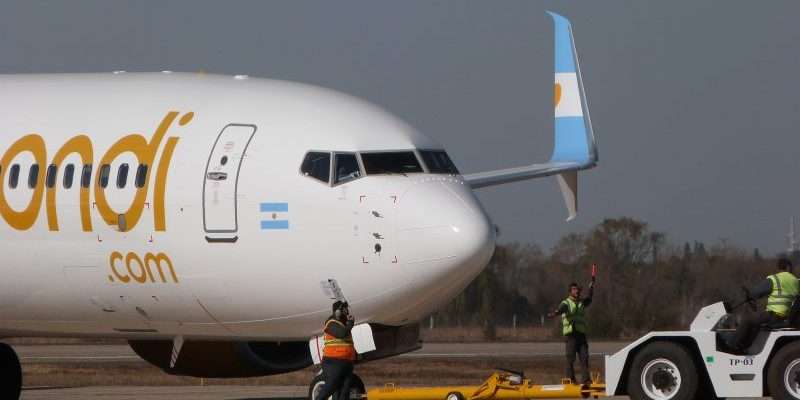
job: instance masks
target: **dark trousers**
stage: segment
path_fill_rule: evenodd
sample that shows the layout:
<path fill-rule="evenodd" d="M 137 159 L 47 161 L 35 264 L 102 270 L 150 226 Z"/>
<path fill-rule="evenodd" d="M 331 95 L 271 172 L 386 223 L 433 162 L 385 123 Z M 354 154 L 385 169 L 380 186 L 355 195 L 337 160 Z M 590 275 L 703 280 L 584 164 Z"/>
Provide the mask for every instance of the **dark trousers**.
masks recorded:
<path fill-rule="evenodd" d="M 589 367 L 588 363 L 589 359 L 588 343 L 585 334 L 580 332 L 573 332 L 565 337 L 566 365 L 566 377 L 577 383 L 574 368 L 574 363 L 576 358 L 576 354 L 578 355 L 582 371 L 582 379 L 581 383 L 585 383 L 590 381 L 589 371 Z"/>
<path fill-rule="evenodd" d="M 323 375 L 325 382 L 319 394 L 315 400 L 324 400 L 334 394 L 338 394 L 333 400 L 349 400 L 350 388 L 352 382 L 353 370 L 353 363 L 345 360 L 331 359 L 323 359 L 322 364 Z"/>
<path fill-rule="evenodd" d="M 750 347 L 758 334 L 761 325 L 779 321 L 781 318 L 772 312 L 764 311 L 744 315 L 741 322 L 737 328 L 734 343 L 738 350 L 745 350 Z"/>

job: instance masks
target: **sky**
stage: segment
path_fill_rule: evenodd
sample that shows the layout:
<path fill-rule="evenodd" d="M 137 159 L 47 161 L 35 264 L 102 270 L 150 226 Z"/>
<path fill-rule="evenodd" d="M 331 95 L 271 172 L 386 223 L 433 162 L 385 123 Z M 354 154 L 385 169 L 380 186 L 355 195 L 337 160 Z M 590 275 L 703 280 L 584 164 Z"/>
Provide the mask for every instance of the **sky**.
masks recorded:
<path fill-rule="evenodd" d="M 594 128 L 599 141 L 600 165 L 580 175 L 580 211 L 577 219 L 569 223 L 554 177 L 478 190 L 478 197 L 501 231 L 500 242 L 534 242 L 547 249 L 568 232 L 585 232 L 606 218 L 629 216 L 646 222 L 677 245 L 686 241 L 726 242 L 770 254 L 786 250 L 790 216 L 800 216 L 800 186 L 796 180 L 800 145 L 800 107 L 798 75 L 800 68 L 800 1 L 771 1 L 393 1 L 100 1 L 4 1 L 0 18 L 0 73 L 139 71 L 199 71 L 301 81 L 353 94 L 387 109 L 442 144 L 462 172 L 469 173 L 546 161 L 552 148 L 553 32 L 547 9 L 571 19 Z"/>

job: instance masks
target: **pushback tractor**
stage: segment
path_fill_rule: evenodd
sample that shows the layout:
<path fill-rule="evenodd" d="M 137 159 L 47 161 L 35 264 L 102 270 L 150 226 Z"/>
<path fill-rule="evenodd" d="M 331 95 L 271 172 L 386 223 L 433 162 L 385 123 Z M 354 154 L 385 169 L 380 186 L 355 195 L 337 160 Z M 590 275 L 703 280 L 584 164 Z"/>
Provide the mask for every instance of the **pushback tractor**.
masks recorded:
<path fill-rule="evenodd" d="M 735 331 L 736 320 L 733 308 L 722 302 L 712 304 L 700 310 L 687 331 L 661 332 L 652 332 L 640 338 L 616 353 L 605 358 L 606 395 L 628 395 L 633 399 L 664 399 L 677 400 L 755 397 L 770 396 L 777 400 L 800 399 L 800 331 L 797 326 L 800 315 L 800 300 L 795 300 L 786 319 L 775 324 L 763 325 L 752 345 L 744 351 L 730 350 L 726 344 Z M 755 302 L 751 299 L 747 303 L 755 310 Z"/>

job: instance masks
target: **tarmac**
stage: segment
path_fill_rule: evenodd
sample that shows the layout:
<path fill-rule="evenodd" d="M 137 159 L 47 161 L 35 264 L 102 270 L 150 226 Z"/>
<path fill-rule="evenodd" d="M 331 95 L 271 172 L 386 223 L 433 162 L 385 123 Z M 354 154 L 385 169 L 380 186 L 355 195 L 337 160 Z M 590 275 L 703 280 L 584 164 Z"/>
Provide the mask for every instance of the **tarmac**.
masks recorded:
<path fill-rule="evenodd" d="M 422 349 L 398 356 L 402 358 L 439 358 L 448 359 L 483 358 L 522 358 L 563 357 L 564 346 L 563 342 L 528 342 L 524 343 L 425 343 Z M 143 361 L 131 349 L 128 345 L 17 345 L 13 346 L 23 363 L 30 363 L 43 362 L 49 363 L 68 362 L 96 362 Z M 601 355 L 612 354 L 625 346 L 627 342 L 592 342 L 590 348 L 592 355 Z"/>
<path fill-rule="evenodd" d="M 45 387 L 24 387 L 22 396 L 22 400 L 199 400 L 303 400 L 307 394 L 307 387 L 270 385 L 260 386 L 229 386 L 95 386 L 71 388 Z M 399 356 L 404 358 L 463 359 L 490 357 L 503 359 L 563 357 L 563 342 L 546 342 L 544 343 L 426 343 L 421 350 Z M 127 345 L 19 345 L 14 347 L 24 364 L 38 363 L 81 362 L 102 363 L 125 362 L 143 362 L 130 349 Z M 592 342 L 591 347 L 593 355 L 612 354 L 627 344 L 623 342 Z M 435 385 L 435 382 L 419 382 L 419 385 Z M 616 396 L 609 399 L 626 399 L 627 397 Z"/>
<path fill-rule="evenodd" d="M 96 400 L 103 399 L 126 400 L 261 400 L 301 400 L 305 399 L 307 388 L 297 386 L 266 386 L 262 387 L 242 386 L 210 386 L 208 387 L 98 387 L 67 389 L 30 390 L 23 392 L 22 400 Z M 624 399 L 628 397 L 615 396 L 608 399 Z"/>
<path fill-rule="evenodd" d="M 261 387 L 245 386 L 223 386 L 189 387 L 182 386 L 180 387 L 96 387 L 65 389 L 47 389 L 27 390 L 23 392 L 22 400 L 155 400 L 304 400 L 306 395 L 306 388 L 297 386 L 265 386 Z M 606 399 L 618 400 L 628 399 L 628 396 L 613 396 Z"/>
<path fill-rule="evenodd" d="M 112 387 L 56 388 L 35 388 L 23 390 L 22 400 L 155 400 L 259 400 L 263 399 L 276 400 L 302 400 L 306 397 L 307 388 L 298 386 L 209 386 L 202 387 L 190 386 L 145 387 L 139 386 L 116 386 Z"/>

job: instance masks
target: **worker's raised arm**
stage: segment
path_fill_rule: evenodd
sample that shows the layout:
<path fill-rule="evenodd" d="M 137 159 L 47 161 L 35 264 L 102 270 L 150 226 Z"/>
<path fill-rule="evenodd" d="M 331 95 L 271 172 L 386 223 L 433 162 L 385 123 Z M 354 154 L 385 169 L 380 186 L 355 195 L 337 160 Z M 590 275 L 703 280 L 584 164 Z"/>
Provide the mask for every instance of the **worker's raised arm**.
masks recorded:
<path fill-rule="evenodd" d="M 587 307 L 592 303 L 593 297 L 594 286 L 594 282 L 591 282 L 589 286 L 588 296 L 582 300 L 584 307 Z"/>

